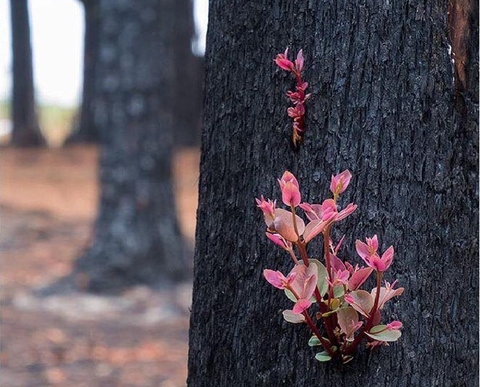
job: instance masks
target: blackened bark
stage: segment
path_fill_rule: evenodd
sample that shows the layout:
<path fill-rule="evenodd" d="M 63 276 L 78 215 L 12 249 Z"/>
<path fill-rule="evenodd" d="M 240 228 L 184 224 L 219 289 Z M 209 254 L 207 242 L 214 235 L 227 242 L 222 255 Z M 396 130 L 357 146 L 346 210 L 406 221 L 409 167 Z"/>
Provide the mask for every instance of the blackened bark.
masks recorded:
<path fill-rule="evenodd" d="M 192 146 L 199 145 L 200 139 L 202 101 L 203 69 L 203 58 L 195 56 L 192 51 L 192 41 L 195 36 L 195 27 L 193 11 L 193 0 L 177 0 L 175 3 L 175 35 L 174 52 L 175 68 L 175 85 L 173 98 L 174 130 L 174 144 L 181 146 Z"/>
<path fill-rule="evenodd" d="M 142 0 L 118 1 L 106 0 L 100 2 L 98 10 L 100 14 L 99 49 L 95 90 L 95 125 L 102 134 L 100 171 L 101 193 L 99 213 L 96 224 L 94 243 L 84 256 L 77 261 L 77 271 L 83 275 L 78 278 L 85 280 L 87 289 L 93 291 L 108 291 L 139 283 L 167 283 L 187 277 L 189 268 L 177 220 L 171 178 L 171 147 L 172 129 L 171 96 L 173 74 L 172 41 L 174 0 Z"/>
<path fill-rule="evenodd" d="M 15 146 L 41 146 L 46 144 L 39 127 L 36 111 L 34 89 L 32 56 L 32 52 L 30 40 L 30 31 L 28 5 L 27 0 L 10 0 L 12 35 L 13 79 L 12 102 L 12 116 L 13 126 L 12 131 L 11 144 Z"/>
<path fill-rule="evenodd" d="M 94 94 L 96 78 L 96 68 L 98 60 L 98 48 L 100 24 L 99 0 L 81 0 L 84 6 L 84 18 L 85 22 L 84 45 L 83 78 L 82 100 L 77 127 L 73 128 L 73 132 L 66 141 L 67 144 L 74 143 L 98 143 L 100 138 L 94 119 Z"/>
<path fill-rule="evenodd" d="M 188 385 L 197 386 L 478 386 L 478 83 L 478 12 L 469 14 L 469 69 L 466 81 L 467 109 L 458 109 L 447 21 L 448 2 L 429 2 L 253 1 L 211 0 L 206 58 L 205 127 L 203 133 L 191 324 Z M 278 179 L 286 168 L 298 175 L 305 201 L 318 202 L 327 195 L 330 175 L 350 168 L 354 177 L 343 201 L 357 203 L 360 209 L 340 226 L 336 236 L 347 234 L 345 257 L 355 262 L 354 241 L 377 233 L 384 248 L 393 243 L 397 255 L 386 280 L 397 278 L 406 293 L 391 305 L 386 314 L 405 323 L 401 340 L 370 354 L 362 349 L 353 362 L 345 365 L 318 363 L 308 345 L 308 328 L 283 322 L 281 313 L 290 303 L 261 278 L 264 267 L 285 271 L 290 268 L 289 258 L 264 238 L 264 221 L 252 198 L 261 196 L 279 198 Z M 313 95 L 308 102 L 305 141 L 298 152 L 292 151 L 290 121 L 285 111 L 289 104 L 284 94 L 295 82 L 274 65 L 272 59 L 288 45 L 293 53 L 303 47 L 306 60 L 305 78 Z M 321 255 L 321 246 L 311 246 L 311 255 Z"/>

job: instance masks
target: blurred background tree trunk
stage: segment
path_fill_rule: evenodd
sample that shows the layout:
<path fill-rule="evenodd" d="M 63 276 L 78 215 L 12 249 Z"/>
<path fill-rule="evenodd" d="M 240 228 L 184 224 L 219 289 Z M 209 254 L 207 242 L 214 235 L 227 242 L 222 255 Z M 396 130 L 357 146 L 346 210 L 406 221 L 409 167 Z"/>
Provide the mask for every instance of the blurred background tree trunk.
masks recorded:
<path fill-rule="evenodd" d="M 178 224 L 171 177 L 172 135 L 173 131 L 172 108 L 172 99 L 175 76 L 174 59 L 174 24 L 175 0 L 101 0 L 98 7 L 100 26 L 98 37 L 98 60 L 95 79 L 94 123 L 102 138 L 100 169 L 101 197 L 93 244 L 77 262 L 76 271 L 85 288 L 93 292 L 110 291 L 134 284 L 168 284 L 188 277 L 191 264 L 187 258 L 183 239 Z"/>
<path fill-rule="evenodd" d="M 12 32 L 13 84 L 11 108 L 12 122 L 13 126 L 12 130 L 11 145 L 25 147 L 47 145 L 40 130 L 36 111 L 33 75 L 32 52 L 30 38 L 30 30 L 28 6 L 28 0 L 11 0 L 10 3 Z"/>
<path fill-rule="evenodd" d="M 203 57 L 195 55 L 192 51 L 192 45 L 196 35 L 192 0 L 177 0 L 175 4 L 175 29 L 174 56 L 175 64 L 175 82 L 173 102 L 174 132 L 174 144 L 177 146 L 198 146 L 200 141 L 201 121 L 203 74 Z"/>
<path fill-rule="evenodd" d="M 75 125 L 72 129 L 72 133 L 68 138 L 66 144 L 75 143 L 98 143 L 100 135 L 95 125 L 94 116 L 94 96 L 96 77 L 96 70 L 99 50 L 98 48 L 100 24 L 99 0 L 81 0 L 84 6 L 84 18 L 85 22 L 84 45 L 83 78 L 82 101 L 79 111 L 78 120 L 76 120 Z"/>
<path fill-rule="evenodd" d="M 190 339 L 188 386 L 210 386 L 478 386 L 478 4 L 474 2 L 336 2 L 212 0 L 210 6 L 205 63 L 206 70 L 205 125 L 203 132 Z M 304 200 L 316 203 L 327 197 L 330 176 L 348 168 L 354 174 L 350 188 L 344 193 L 344 204 L 354 201 L 360 208 L 337 228 L 334 238 L 347 234 L 341 256 L 360 264 L 353 247 L 355 240 L 378 234 L 383 250 L 393 243 L 397 255 L 386 280 L 397 279 L 406 292 L 386 310 L 386 316 L 404 321 L 403 335 L 398 342 L 370 353 L 363 349 L 349 365 L 321 364 L 314 359 L 315 351 L 306 345 L 310 336 L 307 327 L 285 323 L 280 312 L 292 304 L 261 277 L 264 267 L 287 272 L 292 266 L 288 256 L 265 238 L 263 217 L 253 198 L 262 196 L 280 198 L 277 180 L 287 168 L 298 177 Z M 284 95 L 296 82 L 272 63 L 275 56 L 289 46 L 291 57 L 302 47 L 306 60 L 305 79 L 313 96 L 307 103 L 305 143 L 296 152 L 291 145 L 291 121 L 285 113 L 289 103 Z M 465 66 L 461 89 L 455 76 L 455 66 Z M 311 256 L 321 256 L 323 247 L 319 244 L 309 246 Z M 446 19 L 452 3 L 459 6 L 455 17 Z M 462 63 L 453 62 L 456 53 L 462 52 Z M 452 30 L 463 32 L 454 40 Z"/>
<path fill-rule="evenodd" d="M 173 121 L 173 139 L 174 145 L 183 146 L 195 146 L 199 144 L 201 119 L 203 71 L 203 58 L 195 55 L 192 51 L 192 42 L 195 37 L 195 26 L 192 0 L 177 0 L 174 5 L 174 9 L 171 15 L 175 21 L 173 25 L 174 31 L 173 35 L 174 43 L 173 55 L 174 67 L 174 89 L 172 95 Z M 96 70 L 97 63 L 100 23 L 99 0 L 81 0 L 84 5 L 85 15 L 84 64 L 82 102 L 78 122 L 73 129 L 72 135 L 68 138 L 67 143 L 96 143 L 100 140 L 101 134 L 96 126 L 94 117 L 95 105 L 95 85 L 98 74 Z"/>

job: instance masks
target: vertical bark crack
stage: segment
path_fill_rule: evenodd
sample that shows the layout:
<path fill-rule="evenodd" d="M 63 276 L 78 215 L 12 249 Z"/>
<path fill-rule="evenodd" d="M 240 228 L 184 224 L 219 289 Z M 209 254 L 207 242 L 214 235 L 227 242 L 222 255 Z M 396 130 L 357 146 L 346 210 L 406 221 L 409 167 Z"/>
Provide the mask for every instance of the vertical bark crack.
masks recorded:
<path fill-rule="evenodd" d="M 451 47 L 450 55 L 453 63 L 455 95 L 457 102 L 462 102 L 463 98 L 462 94 L 467 91 L 468 79 L 468 73 L 467 69 L 470 53 L 471 38 L 470 40 L 472 26 L 471 17 L 474 9 L 473 0 L 451 0 L 448 5 L 447 14 L 447 19 L 448 37 Z"/>

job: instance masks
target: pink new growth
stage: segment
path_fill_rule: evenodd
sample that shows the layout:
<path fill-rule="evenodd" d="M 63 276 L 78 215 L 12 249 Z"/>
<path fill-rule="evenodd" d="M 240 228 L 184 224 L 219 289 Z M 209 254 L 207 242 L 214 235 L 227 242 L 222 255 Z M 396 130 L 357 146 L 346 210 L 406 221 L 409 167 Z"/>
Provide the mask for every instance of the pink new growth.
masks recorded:
<path fill-rule="evenodd" d="M 366 243 L 364 243 L 359 240 L 356 241 L 356 251 L 365 262 L 369 266 L 376 270 L 376 271 L 383 272 L 388 269 L 391 264 L 393 260 L 394 250 L 393 246 L 391 246 L 385 251 L 381 257 L 377 254 L 378 246 L 378 242 L 376 234 L 373 238 L 366 238 Z"/>
<path fill-rule="evenodd" d="M 386 329 L 389 330 L 398 330 L 402 328 L 403 326 L 403 324 L 399 321 L 392 321 L 391 323 L 387 324 Z"/>
<path fill-rule="evenodd" d="M 366 238 L 366 244 L 360 241 L 356 241 L 356 248 L 359 255 L 363 258 L 366 256 L 372 255 L 376 254 L 376 253 L 378 249 L 378 240 L 377 235 L 375 235 L 371 238 Z"/>
<path fill-rule="evenodd" d="M 288 59 L 288 47 L 283 54 L 278 54 L 274 60 L 277 66 L 278 66 L 282 69 L 288 71 L 292 71 L 294 68 L 294 63 L 289 60 Z"/>
<path fill-rule="evenodd" d="M 331 227 L 354 212 L 357 206 L 351 202 L 342 210 L 337 203 L 338 196 L 342 194 L 348 186 L 352 177 L 350 171 L 346 170 L 331 178 L 330 189 L 334 197 L 325 200 L 320 204 L 301 203 L 301 194 L 296 176 L 286 170 L 278 181 L 282 196 L 282 201 L 289 209 L 276 208 L 276 202 L 271 200 L 256 199 L 257 205 L 263 212 L 267 227 L 266 236 L 275 244 L 287 251 L 295 264 L 290 273 L 286 277 L 279 271 L 265 269 L 263 273 L 266 280 L 275 287 L 284 290 L 289 299 L 295 302 L 293 308 L 283 311 L 284 320 L 293 323 L 306 323 L 314 334 L 308 345 L 321 345 L 325 351 L 317 353 L 316 360 L 325 361 L 336 357 L 347 363 L 363 340 L 367 341 L 366 346 L 371 348 L 398 340 L 401 336 L 402 322 L 394 321 L 386 325 L 380 324 L 383 309 L 386 302 L 404 292 L 403 288 L 394 289 L 397 281 L 381 286 L 384 272 L 392 264 L 394 252 L 392 245 L 380 256 L 378 252 L 379 246 L 377 235 L 362 241 L 355 241 L 356 251 L 367 265 L 366 267 L 353 266 L 348 262 L 342 260 L 337 256 L 345 237 L 336 244 L 331 239 Z M 317 259 L 308 258 L 307 244 L 319 234 L 323 236 L 324 264 Z M 293 72 L 303 69 L 303 57 L 300 52 L 294 64 L 289 65 L 280 54 L 276 61 L 279 66 L 291 67 Z M 376 276 L 376 287 L 369 292 L 360 288 L 373 272 Z M 310 316 L 308 309 L 315 300 L 317 304 L 315 317 Z M 301 208 L 308 220 L 307 224 L 296 212 L 297 207 Z M 293 117 L 298 105 L 289 110 L 289 114 Z M 323 331 L 317 326 L 323 321 Z"/>
<path fill-rule="evenodd" d="M 337 314 L 338 318 L 338 323 L 341 330 L 345 335 L 345 339 L 348 341 L 353 341 L 354 337 L 354 333 L 361 327 L 363 323 L 359 321 L 357 312 L 351 308 L 347 307 L 339 310 Z"/>
<path fill-rule="evenodd" d="M 380 290 L 379 300 L 378 305 L 378 309 L 383 309 L 384 304 L 391 299 L 396 296 L 402 295 L 404 291 L 403 287 L 396 289 L 394 289 L 395 286 L 397 282 L 397 280 L 396 280 L 391 284 L 391 286 L 389 282 L 385 282 L 385 287 L 381 287 Z M 377 288 L 374 288 L 371 293 L 372 297 L 375 298 L 377 292 Z"/>
<path fill-rule="evenodd" d="M 269 227 L 268 231 L 279 234 L 288 241 L 293 242 L 297 242 L 300 235 L 304 234 L 305 226 L 304 222 L 298 215 L 292 216 L 291 212 L 281 209 L 275 209 L 275 218 L 272 224 L 267 227 Z"/>
<path fill-rule="evenodd" d="M 341 173 L 335 176 L 332 175 L 330 187 L 331 192 L 334 194 L 334 199 L 336 200 L 338 196 L 344 192 L 348 186 L 350 182 L 352 176 L 350 172 L 346 170 Z"/>
<path fill-rule="evenodd" d="M 314 264 L 307 266 L 300 264 L 294 267 L 291 273 L 296 273 L 295 277 L 289 288 L 295 296 L 297 300 L 293 309 L 293 313 L 299 314 L 306 310 L 312 304 L 311 299 L 316 288 L 317 282 L 317 266 Z"/>
<path fill-rule="evenodd" d="M 266 232 L 266 236 L 274 243 L 280 247 L 288 251 L 292 250 L 292 243 L 284 239 L 280 234 L 274 233 Z"/>
<path fill-rule="evenodd" d="M 333 270 L 333 280 L 331 280 L 327 278 L 328 283 L 333 287 L 340 284 L 345 285 L 347 285 L 350 274 L 348 270 Z"/>
<path fill-rule="evenodd" d="M 292 271 L 286 278 L 280 271 L 275 271 L 268 269 L 263 270 L 263 274 L 265 278 L 270 284 L 279 289 L 284 289 L 288 288 L 295 278 L 296 274 Z"/>
<path fill-rule="evenodd" d="M 257 203 L 257 207 L 259 207 L 262 211 L 264 215 L 267 226 L 270 225 L 273 221 L 275 217 L 275 211 L 276 201 L 274 201 L 270 200 L 266 201 L 262 194 L 261 199 L 255 199 Z"/>
<path fill-rule="evenodd" d="M 281 189 L 282 195 L 282 200 L 285 205 L 289 206 L 293 206 L 295 207 L 299 205 L 301 200 L 301 195 L 299 189 L 299 185 L 297 180 L 293 174 L 287 171 L 285 171 L 281 179 L 278 180 Z"/>
<path fill-rule="evenodd" d="M 274 60 L 275 64 L 283 70 L 288 71 L 293 73 L 296 79 L 297 83 L 294 91 L 288 91 L 287 95 L 294 106 L 287 109 L 287 113 L 293 120 L 293 136 L 292 140 L 295 147 L 297 147 L 298 143 L 302 141 L 305 131 L 305 125 L 304 121 L 305 113 L 305 102 L 310 96 L 310 94 L 304 94 L 309 84 L 302 80 L 302 73 L 304 69 L 304 58 L 302 49 L 299 51 L 294 62 L 293 62 L 288 59 L 288 47 L 283 54 L 278 54 Z"/>
<path fill-rule="evenodd" d="M 266 268 L 263 273 L 266 280 L 275 287 L 281 289 L 286 289 L 292 292 L 297 300 L 293 308 L 293 312 L 296 314 L 302 313 L 309 308 L 312 303 L 309 299 L 312 297 L 317 285 L 317 268 L 315 264 L 311 265 L 307 267 L 302 264 L 297 264 L 292 270 L 286 278 L 280 271 L 274 271 Z"/>
<path fill-rule="evenodd" d="M 336 206 L 333 210 L 329 203 L 324 206 L 319 204 L 302 203 L 298 206 L 304 210 L 305 214 L 310 221 L 317 220 L 327 221 L 331 219 L 335 216 Z"/>
<path fill-rule="evenodd" d="M 300 49 L 297 55 L 297 57 L 295 61 L 295 66 L 298 73 L 300 73 L 302 72 L 304 67 L 304 62 L 303 51 L 304 50 Z"/>

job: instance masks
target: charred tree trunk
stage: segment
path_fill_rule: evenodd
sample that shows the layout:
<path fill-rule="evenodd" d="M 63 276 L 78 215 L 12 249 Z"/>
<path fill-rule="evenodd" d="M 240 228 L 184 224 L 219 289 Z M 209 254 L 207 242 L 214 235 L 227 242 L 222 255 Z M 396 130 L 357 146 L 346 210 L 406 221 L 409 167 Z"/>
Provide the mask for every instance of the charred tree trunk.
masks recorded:
<path fill-rule="evenodd" d="M 32 52 L 30 40 L 30 31 L 28 5 L 27 0 L 11 0 L 10 2 L 12 33 L 13 80 L 12 101 L 11 105 L 13 125 L 11 141 L 12 145 L 25 147 L 30 146 L 42 146 L 46 144 L 39 127 L 36 111 L 34 89 L 32 56 Z"/>
<path fill-rule="evenodd" d="M 200 130 L 202 95 L 203 67 L 202 58 L 195 56 L 191 49 L 191 42 L 195 35 L 195 28 L 193 14 L 193 5 L 191 0 L 180 0 L 175 3 L 172 15 L 176 21 L 173 25 L 174 53 L 174 89 L 172 94 L 173 122 L 173 140 L 175 145 L 187 146 L 198 145 L 200 138 Z M 94 112 L 96 68 L 98 52 L 98 36 L 100 28 L 99 0 L 82 0 L 85 10 L 84 66 L 82 105 L 81 106 L 79 123 L 66 143 L 97 143 L 100 139 L 101 135 L 95 124 Z"/>
<path fill-rule="evenodd" d="M 171 103 L 172 81 L 174 72 L 172 40 L 174 0 L 142 0 L 118 1 L 106 0 L 100 2 L 98 10 L 100 14 L 99 49 L 95 90 L 95 125 L 102 134 L 100 170 L 101 193 L 99 213 L 95 230 L 95 239 L 92 246 L 78 262 L 77 269 L 90 291 L 108 291 L 139 283 L 167 283 L 181 279 L 188 275 L 188 265 L 176 215 L 171 176 L 172 112 Z"/>
<path fill-rule="evenodd" d="M 100 136 L 94 121 L 94 94 L 96 78 L 96 68 L 98 60 L 98 48 L 100 24 L 99 0 L 81 0 L 84 6 L 84 18 L 85 22 L 84 45 L 83 84 L 82 97 L 78 125 L 73 131 L 71 135 L 66 142 L 67 144 L 74 143 L 98 143 Z"/>
<path fill-rule="evenodd" d="M 193 386 L 478 386 L 478 6 L 473 2 L 417 2 L 259 1 L 211 0 L 206 58 L 205 126 L 203 133 L 190 340 L 188 385 Z M 277 180 L 287 168 L 298 177 L 306 200 L 318 202 L 327 195 L 330 175 L 349 168 L 354 177 L 344 200 L 358 204 L 359 210 L 340 227 L 347 237 L 345 257 L 355 262 L 353 241 L 377 233 L 385 248 L 393 243 L 397 255 L 387 279 L 397 278 L 406 292 L 390 307 L 389 315 L 404 322 L 403 334 L 398 342 L 370 354 L 362 349 L 351 364 L 319 363 L 314 358 L 315 352 L 306 345 L 310 335 L 306 327 L 284 323 L 280 312 L 290 304 L 261 277 L 265 267 L 284 271 L 290 268 L 289 258 L 264 237 L 263 216 L 255 206 L 254 196 L 279 197 Z M 291 148 L 291 125 L 285 111 L 289 104 L 284 93 L 294 85 L 294 80 L 274 66 L 272 59 L 288 45 L 295 52 L 302 47 L 306 58 L 305 78 L 313 95 L 307 103 L 305 142 L 297 152 Z M 465 78 L 460 82 L 453 55 L 460 51 L 452 40 L 452 19 L 447 16 L 452 4 L 460 7 L 461 23 L 468 35 L 456 40 L 461 43 Z M 312 247 L 310 254 L 320 256 L 321 246 Z"/>
<path fill-rule="evenodd" d="M 195 27 L 192 0 L 177 0 L 175 4 L 175 46 L 174 50 L 175 70 L 175 84 L 173 101 L 174 127 L 174 144 L 181 146 L 190 146 L 199 145 L 200 137 L 202 98 L 203 70 L 203 58 L 195 56 L 192 51 L 192 41 L 195 36 Z"/>

